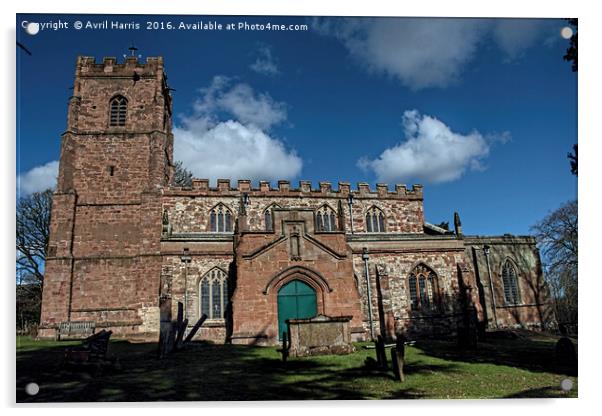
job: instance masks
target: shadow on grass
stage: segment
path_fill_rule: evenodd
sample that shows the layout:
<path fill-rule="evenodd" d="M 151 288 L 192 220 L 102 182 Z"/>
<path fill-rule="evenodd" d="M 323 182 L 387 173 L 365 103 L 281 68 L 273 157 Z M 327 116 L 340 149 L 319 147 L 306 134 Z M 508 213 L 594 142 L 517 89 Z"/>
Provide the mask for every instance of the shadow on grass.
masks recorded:
<path fill-rule="evenodd" d="M 454 341 L 422 340 L 416 342 L 415 347 L 421 350 L 427 355 L 447 360 L 471 363 L 485 363 L 501 365 L 525 369 L 530 371 L 551 373 L 563 375 L 577 376 L 577 365 L 571 365 L 567 363 L 558 362 L 555 349 L 555 339 L 551 337 L 547 338 L 538 334 L 533 336 L 524 334 L 514 339 L 490 338 L 485 342 L 480 342 L 476 349 L 461 347 Z"/>
<path fill-rule="evenodd" d="M 157 359 L 157 344 L 132 344 L 125 341 L 115 341 L 110 344 L 109 354 L 119 360 L 121 368 L 117 370 L 108 368 L 99 374 L 66 371 L 62 364 L 66 344 L 32 342 L 17 348 L 17 402 L 175 401 L 284 400 L 408 399 L 446 397 L 450 390 L 446 383 L 452 380 L 472 388 L 477 381 L 473 373 L 479 369 L 467 368 L 466 363 L 488 363 L 556 374 L 571 374 L 555 364 L 554 342 L 536 339 L 512 339 L 480 343 L 477 350 L 460 349 L 455 342 L 437 341 L 418 341 L 415 346 L 421 353 L 413 348 L 408 348 L 405 369 L 408 379 L 404 384 L 394 381 L 392 370 L 385 371 L 366 365 L 366 358 L 374 356 L 374 351 L 359 347 L 355 353 L 345 356 L 327 356 L 292 359 L 284 364 L 275 348 L 232 345 L 215 345 L 201 342 L 188 345 L 186 349 L 161 360 Z M 548 387 L 552 381 L 545 381 L 507 397 L 563 397 L 558 388 Z M 34 381 L 41 387 L 37 396 L 27 396 L 24 386 Z M 481 379 L 485 384 L 497 380 L 495 372 L 489 377 L 485 371 Z M 452 392 L 454 396 L 463 394 L 461 390 Z"/>
<path fill-rule="evenodd" d="M 534 388 L 525 390 L 503 397 L 506 398 L 557 398 L 565 396 L 568 396 L 568 394 L 564 392 L 557 386 L 546 386 L 548 387 Z"/>
<path fill-rule="evenodd" d="M 283 365 L 275 348 L 261 348 L 233 345 L 215 345 L 204 343 L 195 343 L 163 360 L 156 359 L 156 344 L 135 344 L 119 341 L 110 344 L 110 354 L 118 358 L 121 365 L 120 371 L 108 370 L 96 375 L 80 372 L 66 371 L 62 365 L 64 347 L 59 345 L 21 351 L 17 355 L 17 402 L 74 402 L 120 401 L 253 400 L 358 399 L 374 398 L 375 391 L 369 387 L 373 383 L 391 383 L 392 376 L 390 372 L 374 371 L 364 368 L 362 355 L 352 362 L 356 367 L 345 368 L 343 358 L 294 359 Z M 397 391 L 395 398 L 422 398 L 421 391 Z M 41 387 L 37 396 L 27 396 L 24 386 L 35 381 Z M 411 371 L 433 371 L 428 368 L 418 366 Z"/>

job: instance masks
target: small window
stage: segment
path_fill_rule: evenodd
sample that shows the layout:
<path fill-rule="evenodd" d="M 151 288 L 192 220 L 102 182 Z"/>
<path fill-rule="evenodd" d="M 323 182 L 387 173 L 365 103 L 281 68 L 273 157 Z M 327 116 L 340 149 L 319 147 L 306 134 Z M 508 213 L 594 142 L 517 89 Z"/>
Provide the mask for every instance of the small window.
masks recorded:
<path fill-rule="evenodd" d="M 366 216 L 366 231 L 370 233 L 378 233 L 385 232 L 385 217 L 383 213 L 380 209 L 376 207 L 372 207 L 367 211 Z"/>
<path fill-rule="evenodd" d="M 423 264 L 419 264 L 410 274 L 408 280 L 410 300 L 410 305 L 412 310 L 431 311 L 437 308 L 438 303 L 437 294 L 437 276 L 431 269 Z"/>
<path fill-rule="evenodd" d="M 127 106 L 127 99 L 122 96 L 117 96 L 110 100 L 110 126 L 126 126 Z"/>
<path fill-rule="evenodd" d="M 232 215 L 230 210 L 222 204 L 220 204 L 211 210 L 210 217 L 210 230 L 213 232 L 232 232 Z"/>
<path fill-rule="evenodd" d="M 316 231 L 325 232 L 331 232 L 337 230 L 336 217 L 334 210 L 328 206 L 324 205 L 316 211 Z"/>
<path fill-rule="evenodd" d="M 199 284 L 200 313 L 207 315 L 208 319 L 223 319 L 225 314 L 225 310 L 228 304 L 228 297 L 227 274 L 220 269 L 214 268 L 202 277 Z"/>
<path fill-rule="evenodd" d="M 508 304 L 516 304 L 520 303 L 520 298 L 519 294 L 518 285 L 517 273 L 515 268 L 513 264 L 510 260 L 506 260 L 502 267 L 502 278 L 504 289 L 505 302 Z"/>

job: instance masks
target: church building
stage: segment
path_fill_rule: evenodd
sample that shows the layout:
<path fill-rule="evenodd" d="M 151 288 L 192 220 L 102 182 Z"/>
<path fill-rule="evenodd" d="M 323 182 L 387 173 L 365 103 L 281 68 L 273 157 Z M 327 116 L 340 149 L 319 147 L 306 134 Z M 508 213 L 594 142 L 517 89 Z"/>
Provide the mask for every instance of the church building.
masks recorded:
<path fill-rule="evenodd" d="M 40 337 L 56 337 L 59 326 L 67 322 L 93 322 L 96 328 L 111 329 L 116 336 L 134 340 L 158 340 L 162 316 L 175 316 L 178 302 L 182 302 L 184 316 L 192 327 L 203 313 L 208 317 L 195 338 L 222 343 L 276 345 L 286 329 L 287 318 L 348 317 L 352 340 L 368 340 L 380 334 L 391 340 L 399 332 L 411 337 L 444 336 L 457 333 L 471 313 L 481 329 L 517 327 L 542 329 L 552 324 L 553 317 L 535 239 L 530 236 L 464 236 L 459 215 L 455 213 L 453 232 L 424 221 L 423 186 L 351 184 L 301 181 L 296 186 L 282 179 L 274 188 L 270 182 L 218 179 L 215 188 L 205 179 L 193 179 L 189 188 L 174 185 L 172 102 L 162 57 L 151 57 L 140 63 L 136 57 L 126 57 L 124 64 L 108 57 L 98 64 L 93 57 L 77 57 L 73 94 L 69 101 L 66 131 L 62 134 L 59 176 L 52 207 L 50 236 L 45 269 Z"/>

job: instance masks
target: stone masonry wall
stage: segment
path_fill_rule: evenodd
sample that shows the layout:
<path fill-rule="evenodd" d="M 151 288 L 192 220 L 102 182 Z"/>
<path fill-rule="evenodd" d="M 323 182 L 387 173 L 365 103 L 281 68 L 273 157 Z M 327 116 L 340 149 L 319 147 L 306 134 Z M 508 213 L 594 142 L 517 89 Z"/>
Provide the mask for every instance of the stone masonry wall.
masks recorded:
<path fill-rule="evenodd" d="M 386 186 L 377 188 L 377 192 L 372 192 L 367 185 L 359 184 L 357 190 L 351 191 L 348 184 L 340 183 L 338 192 L 333 190 L 322 182 L 320 190 L 311 189 L 310 182 L 301 181 L 298 189 L 291 189 L 288 181 L 281 181 L 278 189 L 270 189 L 267 183 L 262 183 L 258 189 L 252 189 L 247 181 L 240 181 L 236 189 L 231 189 L 229 181 L 223 180 L 219 182 L 217 188 L 209 188 L 207 181 L 196 180 L 191 190 L 173 189 L 166 192 L 163 203 L 168 214 L 173 233 L 200 233 L 210 231 L 209 215 L 212 208 L 221 203 L 230 209 L 234 217 L 238 215 L 242 193 L 248 193 L 250 203 L 246 206 L 248 231 L 265 231 L 265 210 L 275 205 L 281 208 L 304 208 L 317 209 L 327 204 L 337 214 L 340 200 L 345 220 L 344 229 L 351 231 L 347 198 L 350 192 L 354 195 L 353 214 L 354 231 L 359 233 L 366 232 L 365 215 L 368 209 L 375 206 L 382 210 L 386 217 L 385 230 L 392 233 L 422 233 L 424 220 L 422 201 L 422 188 L 416 185 L 411 192 L 404 187 L 397 187 L 396 192 L 388 192 Z"/>
<path fill-rule="evenodd" d="M 479 282 L 489 327 L 496 327 L 496 317 L 498 327 L 515 327 L 540 328 L 554 325 L 554 317 L 548 288 L 543 275 L 540 262 L 540 258 L 534 237 L 517 237 L 508 235 L 499 237 L 466 237 L 466 256 L 470 259 Z M 516 304 L 507 304 L 504 294 L 504 286 L 502 276 L 502 265 L 506 260 L 510 260 L 517 270 L 520 303 Z M 486 244 L 490 247 L 489 263 L 494 290 L 496 307 L 494 316 L 488 268 L 483 248 Z"/>
<path fill-rule="evenodd" d="M 115 58 L 106 58 L 98 65 L 93 58 L 79 57 L 77 61 L 73 93 L 69 102 L 67 130 L 63 135 L 57 189 L 54 196 L 42 311 L 41 336 L 51 336 L 58 323 L 65 321 L 95 321 L 97 326 L 112 329 L 116 335 L 158 338 L 158 301 L 161 270 L 162 189 L 170 183 L 172 169 L 171 98 L 167 87 L 161 58 L 148 58 L 146 63 L 138 62 L 136 58 L 127 58 L 124 64 L 117 64 Z M 109 102 L 116 94 L 127 98 L 127 113 L 125 126 L 109 126 Z"/>
<path fill-rule="evenodd" d="M 236 259 L 236 287 L 232 298 L 233 316 L 233 327 L 232 342 L 247 344 L 278 344 L 278 292 L 282 286 L 294 279 L 302 280 L 315 290 L 317 305 L 317 313 L 329 316 L 351 316 L 351 326 L 361 326 L 362 319 L 358 292 L 353 280 L 351 254 L 343 233 L 314 233 L 313 214 L 311 210 L 276 210 L 275 215 L 275 228 L 273 233 L 243 233 L 237 242 Z M 293 242 L 298 237 L 298 254 Z"/>
<path fill-rule="evenodd" d="M 461 313 L 460 294 L 457 269 L 457 265 L 465 262 L 464 253 L 458 250 L 441 249 L 427 252 L 387 253 L 370 254 L 369 266 L 373 322 L 376 334 L 381 334 L 381 324 L 387 325 L 386 316 L 380 316 L 382 312 L 391 314 L 394 320 L 394 328 L 387 328 L 384 332 L 390 337 L 400 331 L 412 336 L 429 335 L 437 335 L 437 333 L 454 332 L 457 319 L 455 315 Z M 431 268 L 437 275 L 439 292 L 440 308 L 436 313 L 424 313 L 411 310 L 408 280 L 410 274 L 415 267 L 422 263 Z M 359 288 L 365 319 L 363 323 L 367 332 L 369 330 L 365 266 L 360 254 L 354 254 L 354 271 L 359 284 Z"/>
<path fill-rule="evenodd" d="M 187 302 L 186 315 L 189 320 L 188 327 L 192 327 L 200 317 L 199 288 L 200 280 L 209 272 L 216 267 L 228 274 L 228 287 L 232 288 L 233 284 L 230 272 L 233 259 L 233 255 L 215 254 L 209 254 L 203 245 L 188 242 L 185 246 L 190 248 L 191 262 L 187 265 L 181 261 L 181 256 L 176 254 L 180 247 L 173 244 L 165 244 L 165 250 L 174 253 L 163 257 L 163 268 L 171 276 L 172 304 L 172 316 L 176 317 L 178 301 L 184 303 L 185 299 L 185 287 L 187 287 Z M 195 337 L 196 340 L 208 340 L 218 343 L 224 343 L 226 339 L 226 319 L 206 320 Z"/>

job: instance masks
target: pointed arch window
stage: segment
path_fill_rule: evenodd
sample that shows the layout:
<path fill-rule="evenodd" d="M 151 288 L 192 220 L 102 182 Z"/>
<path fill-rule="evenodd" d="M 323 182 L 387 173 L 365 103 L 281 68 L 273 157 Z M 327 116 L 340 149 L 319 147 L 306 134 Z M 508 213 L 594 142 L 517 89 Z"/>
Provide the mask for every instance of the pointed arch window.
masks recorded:
<path fill-rule="evenodd" d="M 437 309 L 439 302 L 437 292 L 438 294 L 438 281 L 436 273 L 427 266 L 419 263 L 409 275 L 408 281 L 411 309 L 417 311 L 431 311 Z"/>
<path fill-rule="evenodd" d="M 385 218 L 384 214 L 380 209 L 376 207 L 372 207 L 367 211 L 366 216 L 366 231 L 370 233 L 370 232 L 377 233 L 385 232 Z"/>
<path fill-rule="evenodd" d="M 516 304 L 520 303 L 520 297 L 518 285 L 518 281 L 516 269 L 511 261 L 508 258 L 504 263 L 502 267 L 502 278 L 504 289 L 505 302 L 508 304 Z"/>
<path fill-rule="evenodd" d="M 110 126 L 126 126 L 127 106 L 128 102 L 126 98 L 119 95 L 112 98 L 110 102 Z"/>
<path fill-rule="evenodd" d="M 206 314 L 209 319 L 223 319 L 224 317 L 225 310 L 228 304 L 228 297 L 227 274 L 222 270 L 218 268 L 214 268 L 204 275 L 202 279 L 199 282 L 199 286 L 200 314 Z"/>
<path fill-rule="evenodd" d="M 273 231 L 274 227 L 274 223 L 273 210 L 276 208 L 281 208 L 276 204 L 274 204 L 270 206 L 264 211 L 264 216 L 265 230 L 268 231 Z"/>
<path fill-rule="evenodd" d="M 211 210 L 210 215 L 210 231 L 215 232 L 232 232 L 232 214 L 230 210 L 225 206 L 223 204 L 219 204 Z"/>
<path fill-rule="evenodd" d="M 325 232 L 337 231 L 336 215 L 333 209 L 327 205 L 325 205 L 316 210 L 316 231 Z"/>

